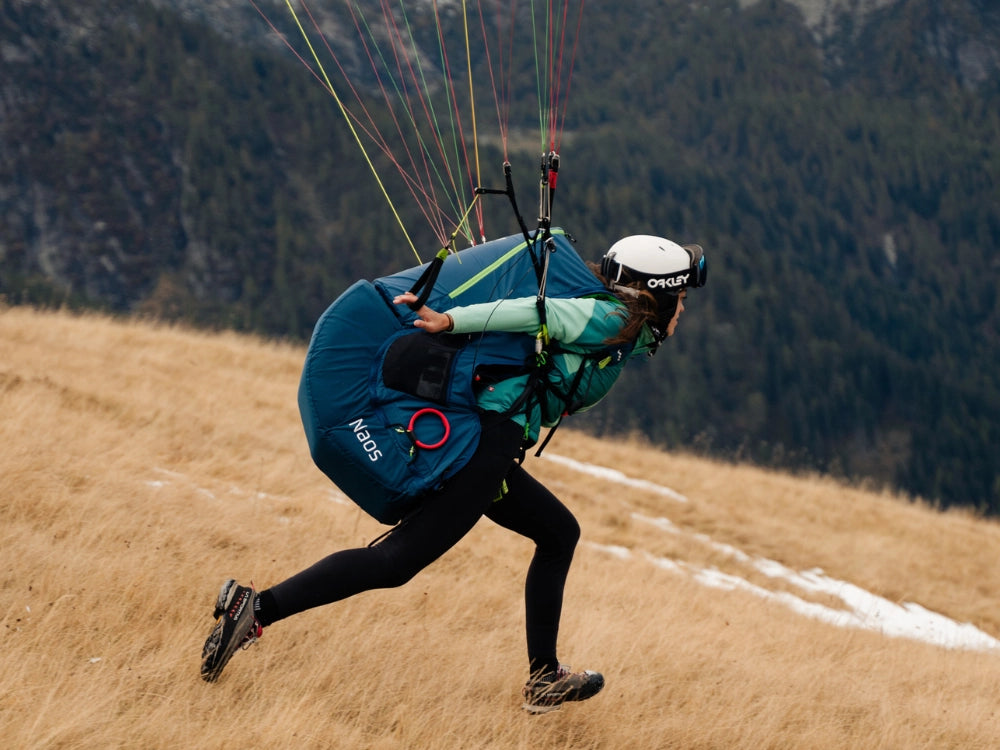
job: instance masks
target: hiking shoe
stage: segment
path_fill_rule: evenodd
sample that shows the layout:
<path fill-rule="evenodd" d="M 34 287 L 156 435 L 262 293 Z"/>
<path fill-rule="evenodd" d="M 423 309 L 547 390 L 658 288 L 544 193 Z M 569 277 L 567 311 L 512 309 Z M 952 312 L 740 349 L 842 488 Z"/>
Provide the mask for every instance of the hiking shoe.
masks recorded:
<path fill-rule="evenodd" d="M 573 673 L 567 665 L 560 665 L 558 671 L 540 675 L 532 678 L 524 687 L 522 691 L 525 698 L 523 709 L 531 713 L 539 714 L 558 709 L 563 702 L 587 700 L 597 694 L 604 686 L 604 677 L 599 673 L 592 671 Z"/>
<path fill-rule="evenodd" d="M 203 648 L 201 670 L 201 676 L 205 681 L 214 682 L 239 647 L 246 648 L 257 640 L 262 632 L 262 627 L 254 615 L 254 603 L 256 593 L 252 585 L 248 587 L 238 585 L 235 580 L 229 579 L 222 586 L 215 607 L 213 617 L 218 618 Z"/>

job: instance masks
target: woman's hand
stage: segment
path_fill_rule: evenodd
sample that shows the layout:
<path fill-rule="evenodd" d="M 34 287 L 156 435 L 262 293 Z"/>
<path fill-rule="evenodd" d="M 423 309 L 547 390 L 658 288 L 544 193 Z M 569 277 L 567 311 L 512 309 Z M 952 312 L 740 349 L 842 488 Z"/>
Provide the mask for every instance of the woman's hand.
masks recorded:
<path fill-rule="evenodd" d="M 414 326 L 422 329 L 429 333 L 446 332 L 452 330 L 454 324 L 450 314 L 436 312 L 425 305 L 415 311 L 419 319 L 414 321 Z M 397 296 L 392 300 L 396 304 L 409 304 L 418 300 L 417 295 L 408 292 Z"/>

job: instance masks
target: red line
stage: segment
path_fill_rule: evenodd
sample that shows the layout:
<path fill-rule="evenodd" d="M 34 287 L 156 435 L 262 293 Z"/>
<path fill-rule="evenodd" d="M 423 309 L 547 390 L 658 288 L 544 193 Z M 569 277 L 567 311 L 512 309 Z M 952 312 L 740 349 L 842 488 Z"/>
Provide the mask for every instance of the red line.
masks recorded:
<path fill-rule="evenodd" d="M 403 184 L 441 243 L 445 244 L 457 218 L 449 219 L 449 201 L 438 189 L 445 183 L 459 195 L 456 179 L 463 163 L 472 190 L 478 187 L 460 106 L 438 2 L 434 0 L 433 9 L 447 95 L 447 106 L 455 120 L 455 135 L 460 152 L 458 165 L 450 161 L 442 134 L 430 108 L 429 91 L 416 66 L 414 42 L 394 14 L 390 0 L 379 0 L 388 50 L 382 45 L 380 28 L 365 25 L 361 3 L 344 0 L 375 79 L 376 88 L 395 131 L 392 141 L 385 136 L 365 100 L 374 97 L 354 84 L 309 7 L 302 3 L 314 31 L 319 35 L 352 100 L 350 108 L 341 100 L 345 115 L 399 173 Z M 546 71 L 548 91 L 542 92 L 540 104 L 547 101 L 546 126 L 550 150 L 558 150 L 566 123 L 566 106 L 574 69 L 582 23 L 583 1 L 579 5 L 575 33 L 571 32 L 570 0 L 565 0 L 560 10 L 547 1 Z M 504 161 L 509 161 L 511 104 L 513 99 L 514 43 L 518 29 L 517 1 L 493 4 L 495 36 L 491 34 L 482 2 L 477 3 L 484 61 L 495 108 Z M 338 91 L 290 43 L 257 4 L 257 0 L 249 1 L 291 52 L 334 97 Z M 482 205 L 475 205 L 480 234 L 484 234 Z M 572 51 L 567 50 L 568 36 L 573 36 Z M 437 158 L 441 159 L 440 172 L 434 169 Z M 396 108 L 406 110 L 409 121 Z"/>

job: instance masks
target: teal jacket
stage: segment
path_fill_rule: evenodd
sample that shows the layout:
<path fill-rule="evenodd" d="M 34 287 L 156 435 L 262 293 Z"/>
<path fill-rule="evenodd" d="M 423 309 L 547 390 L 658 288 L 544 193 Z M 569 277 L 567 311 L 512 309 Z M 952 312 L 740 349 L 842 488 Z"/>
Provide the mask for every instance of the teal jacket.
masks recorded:
<path fill-rule="evenodd" d="M 524 427 L 532 442 L 537 441 L 540 427 L 550 427 L 557 423 L 562 415 L 564 404 L 553 391 L 565 393 L 569 390 L 580 368 L 586 368 L 574 397 L 581 405 L 574 411 L 584 411 L 595 405 L 607 394 L 629 359 L 647 351 L 653 342 L 653 334 L 645 326 L 634 347 L 608 346 L 605 342 L 619 333 L 627 319 L 627 309 L 620 301 L 603 297 L 568 298 L 548 298 L 545 302 L 549 338 L 558 343 L 548 380 L 555 389 L 547 389 L 545 403 L 535 403 L 530 412 L 511 415 L 513 420 Z M 454 322 L 454 334 L 469 334 L 494 331 L 521 333 L 535 337 L 539 332 L 540 322 L 535 298 L 517 298 L 447 309 Z M 478 406 L 484 410 L 504 413 L 512 407 L 524 391 L 529 376 L 524 375 L 503 380 L 484 389 L 478 397 Z"/>

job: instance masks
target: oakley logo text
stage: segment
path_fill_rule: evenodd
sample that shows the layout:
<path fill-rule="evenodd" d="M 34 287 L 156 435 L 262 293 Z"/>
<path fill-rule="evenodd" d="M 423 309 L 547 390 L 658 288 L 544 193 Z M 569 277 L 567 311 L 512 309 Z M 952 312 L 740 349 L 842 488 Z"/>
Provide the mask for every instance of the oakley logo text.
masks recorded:
<path fill-rule="evenodd" d="M 691 273 L 668 278 L 656 278 L 647 280 L 647 286 L 652 289 L 661 288 L 672 288 L 685 286 L 688 282 Z"/>

